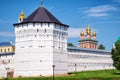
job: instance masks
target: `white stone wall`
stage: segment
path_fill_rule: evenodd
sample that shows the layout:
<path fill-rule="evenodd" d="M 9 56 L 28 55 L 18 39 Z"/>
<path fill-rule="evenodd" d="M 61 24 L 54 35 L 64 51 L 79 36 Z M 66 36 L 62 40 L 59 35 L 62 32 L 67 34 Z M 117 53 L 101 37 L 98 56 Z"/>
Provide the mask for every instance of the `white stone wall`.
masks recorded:
<path fill-rule="evenodd" d="M 0 78 L 2 78 L 7 76 L 7 72 L 10 72 L 14 70 L 14 55 L 9 55 L 9 52 L 8 55 L 2 55 L 2 56 L 0 56 Z M 3 53 L 4 54 L 4 53 Z M 9 69 L 8 68 L 9 68 Z M 8 70 L 7 70 L 8 69 Z"/>
<path fill-rule="evenodd" d="M 53 47 L 54 45 L 53 52 L 54 53 L 53 57 L 55 68 L 55 73 L 58 74 L 66 74 L 67 72 L 67 35 L 68 35 L 67 31 L 67 27 L 66 27 L 59 25 L 55 25 L 54 33 L 54 37 L 53 40 L 54 38 L 53 42 L 54 40 Z"/>
<path fill-rule="evenodd" d="M 66 69 L 67 63 L 68 62 L 62 62 L 61 60 L 61 63 L 58 63 L 58 61 L 60 62 L 60 58 L 61 59 L 65 61 L 67 58 L 67 52 L 66 54 L 67 48 L 67 27 L 62 26 L 54 24 L 55 23 L 28 23 L 26 24 L 16 25 L 15 28 L 16 39 L 15 50 L 15 65 L 14 76 L 29 76 L 52 75 L 53 73 L 53 69 L 52 65 L 55 65 L 55 73 L 58 74 L 67 73 L 67 67 Z M 62 55 L 59 51 L 61 50 L 63 52 Z M 56 58 L 57 56 L 61 56 L 60 57 Z M 64 68 L 65 66 L 65 70 Z"/>
<path fill-rule="evenodd" d="M 72 52 L 68 52 L 68 72 L 82 71 L 95 70 L 99 70 L 110 69 L 114 69 L 113 64 L 113 63 L 110 52 L 109 53 L 107 52 L 99 52 L 95 51 L 97 52 L 93 51 L 95 52 L 89 51 L 87 51 L 87 50 L 83 52 L 81 49 L 81 52 L 75 52 L 78 50 L 76 50 Z"/>
<path fill-rule="evenodd" d="M 6 68 L 5 70 L 5 65 L 0 64 L 0 78 L 6 77 L 7 73 Z"/>

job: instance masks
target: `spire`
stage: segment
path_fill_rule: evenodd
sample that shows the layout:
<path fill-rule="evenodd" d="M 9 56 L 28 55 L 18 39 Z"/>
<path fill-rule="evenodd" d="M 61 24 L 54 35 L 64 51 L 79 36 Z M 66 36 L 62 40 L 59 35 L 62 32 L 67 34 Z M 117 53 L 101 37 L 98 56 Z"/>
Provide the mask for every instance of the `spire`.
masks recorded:
<path fill-rule="evenodd" d="M 41 4 L 42 7 L 43 5 L 43 0 L 40 0 Z"/>

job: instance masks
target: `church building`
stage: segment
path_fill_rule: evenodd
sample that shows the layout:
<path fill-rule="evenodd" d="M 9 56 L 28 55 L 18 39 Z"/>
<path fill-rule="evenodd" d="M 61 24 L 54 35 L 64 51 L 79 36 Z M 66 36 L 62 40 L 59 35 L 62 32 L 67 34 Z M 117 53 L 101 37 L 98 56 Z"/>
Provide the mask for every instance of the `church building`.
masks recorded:
<path fill-rule="evenodd" d="M 97 45 L 98 41 L 96 39 L 96 32 L 94 30 L 94 33 L 93 31 L 91 35 L 91 29 L 89 25 L 88 26 L 86 29 L 86 33 L 85 35 L 83 31 L 81 31 L 80 35 L 79 48 L 86 48 L 97 49 Z"/>

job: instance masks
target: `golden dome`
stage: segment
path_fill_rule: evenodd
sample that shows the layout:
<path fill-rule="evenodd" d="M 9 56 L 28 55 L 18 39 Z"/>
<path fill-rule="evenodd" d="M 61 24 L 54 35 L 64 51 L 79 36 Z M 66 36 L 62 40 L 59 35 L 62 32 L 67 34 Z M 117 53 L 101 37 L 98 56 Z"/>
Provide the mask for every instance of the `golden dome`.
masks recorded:
<path fill-rule="evenodd" d="M 96 36 L 96 33 L 95 30 L 92 34 L 92 36 Z"/>
<path fill-rule="evenodd" d="M 80 36 L 84 36 L 84 32 L 82 31 L 81 30 Z"/>
<path fill-rule="evenodd" d="M 91 29 L 89 25 L 88 25 L 86 29 L 87 36 L 88 35 L 92 34 L 91 33 Z"/>
<path fill-rule="evenodd" d="M 23 11 L 22 11 L 19 17 L 21 19 L 25 19 L 25 15 Z"/>

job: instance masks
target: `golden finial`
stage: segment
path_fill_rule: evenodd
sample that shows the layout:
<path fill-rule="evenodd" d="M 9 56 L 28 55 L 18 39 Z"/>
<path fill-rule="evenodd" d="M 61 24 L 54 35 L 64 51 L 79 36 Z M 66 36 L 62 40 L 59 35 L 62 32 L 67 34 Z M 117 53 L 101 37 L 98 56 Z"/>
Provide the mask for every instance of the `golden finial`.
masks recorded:
<path fill-rule="evenodd" d="M 92 34 L 91 33 L 91 29 L 89 24 L 86 29 L 87 36 L 88 35 Z"/>
<path fill-rule="evenodd" d="M 92 34 L 92 36 L 96 36 L 96 33 L 95 30 Z"/>
<path fill-rule="evenodd" d="M 82 31 L 81 30 L 80 36 L 84 36 L 84 32 Z"/>

